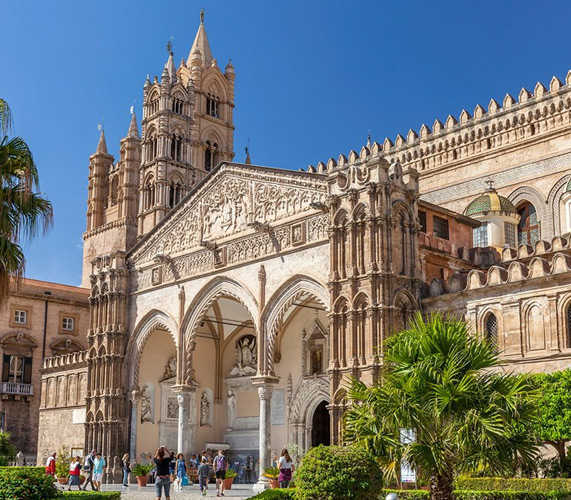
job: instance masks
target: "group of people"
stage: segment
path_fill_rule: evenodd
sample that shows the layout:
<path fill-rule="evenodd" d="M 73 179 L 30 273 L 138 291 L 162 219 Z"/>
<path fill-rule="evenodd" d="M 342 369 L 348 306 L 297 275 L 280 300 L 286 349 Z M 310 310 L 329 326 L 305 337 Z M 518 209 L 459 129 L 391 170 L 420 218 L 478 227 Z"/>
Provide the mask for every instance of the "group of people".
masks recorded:
<path fill-rule="evenodd" d="M 180 453 L 175 457 L 174 452 L 170 452 L 166 446 L 162 446 L 157 449 L 153 460 L 156 469 L 155 488 L 156 498 L 160 500 L 164 491 L 165 500 L 170 500 L 170 490 L 171 482 L 175 482 L 175 488 L 180 491 L 184 485 L 189 484 L 187 466 L 184 455 Z M 205 450 L 199 456 L 193 455 L 189 461 L 189 467 L 196 468 L 200 490 L 203 496 L 206 496 L 211 469 L 213 469 L 216 477 L 216 485 L 217 497 L 224 496 L 224 481 L 228 467 L 228 461 L 222 450 L 219 450 L 217 454 L 211 462 Z"/>
<path fill-rule="evenodd" d="M 93 491 L 99 491 L 101 488 L 104 468 L 106 464 L 105 460 L 101 453 L 93 449 L 85 458 L 82 468 L 80 456 L 72 457 L 69 466 L 69 477 L 67 483 L 68 490 L 71 490 L 72 486 L 77 486 L 78 490 L 86 490 L 89 484 Z M 46 464 L 46 474 L 56 477 L 56 461 L 57 453 L 55 452 L 48 457 Z M 81 486 L 81 475 L 82 469 L 86 476 L 83 488 Z"/>

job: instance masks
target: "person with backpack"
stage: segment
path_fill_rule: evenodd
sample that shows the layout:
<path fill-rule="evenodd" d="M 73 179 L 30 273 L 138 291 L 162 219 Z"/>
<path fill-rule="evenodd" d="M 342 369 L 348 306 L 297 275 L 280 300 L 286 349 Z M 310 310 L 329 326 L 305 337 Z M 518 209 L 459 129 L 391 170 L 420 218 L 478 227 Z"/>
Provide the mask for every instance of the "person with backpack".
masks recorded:
<path fill-rule="evenodd" d="M 78 491 L 81 489 L 80 484 L 80 476 L 81 466 L 80 457 L 76 456 L 74 460 L 71 461 L 69 469 L 68 491 L 71 491 L 71 487 L 75 485 L 78 487 Z"/>
<path fill-rule="evenodd" d="M 197 472 L 198 476 L 200 490 L 202 495 L 205 496 L 207 495 L 208 483 L 210 471 L 210 466 L 209 466 L 207 458 L 203 456 Z"/>
<path fill-rule="evenodd" d="M 129 474 L 131 470 L 129 454 L 125 453 L 122 458 L 122 464 L 123 478 L 122 487 L 127 488 L 129 484 Z"/>
<path fill-rule="evenodd" d="M 83 490 L 86 491 L 88 483 L 89 485 L 90 483 L 92 491 L 97 491 L 97 489 L 94 485 L 93 478 L 93 473 L 95 454 L 95 450 L 92 450 L 85 458 L 83 467 L 83 471 L 87 473 L 87 476 L 85 480 Z"/>
<path fill-rule="evenodd" d="M 54 452 L 48 457 L 45 468 L 46 472 L 46 474 L 50 475 L 53 477 L 55 476 L 56 468 L 56 453 Z"/>
<path fill-rule="evenodd" d="M 223 453 L 223 450 L 218 450 L 218 455 L 214 458 L 213 465 L 215 471 L 217 492 L 217 497 L 224 496 L 224 481 L 228 465 L 227 460 Z"/>

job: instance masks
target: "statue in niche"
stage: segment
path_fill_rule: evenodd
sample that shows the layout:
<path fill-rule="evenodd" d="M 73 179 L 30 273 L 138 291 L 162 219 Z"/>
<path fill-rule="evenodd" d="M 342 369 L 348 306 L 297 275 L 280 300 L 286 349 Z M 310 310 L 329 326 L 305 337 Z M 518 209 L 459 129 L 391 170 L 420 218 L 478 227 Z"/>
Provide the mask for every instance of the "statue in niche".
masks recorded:
<path fill-rule="evenodd" d="M 245 335 L 236 342 L 236 363 L 230 372 L 230 376 L 238 376 L 255 375 L 257 368 L 257 356 L 256 337 L 253 335 Z"/>
<path fill-rule="evenodd" d="M 163 374 L 161 378 L 161 381 L 172 378 L 176 376 L 176 356 L 171 356 L 168 360 L 165 366 Z"/>
<path fill-rule="evenodd" d="M 140 403 L 141 407 L 141 423 L 149 422 L 153 424 L 152 405 L 152 396 L 150 387 L 147 385 L 142 388 Z"/>
<path fill-rule="evenodd" d="M 206 393 L 207 392 L 203 392 L 201 396 L 200 405 L 200 426 L 210 425 L 210 402 Z"/>
<path fill-rule="evenodd" d="M 234 419 L 236 415 L 236 395 L 230 388 L 227 392 L 227 418 L 228 430 L 232 430 Z"/>

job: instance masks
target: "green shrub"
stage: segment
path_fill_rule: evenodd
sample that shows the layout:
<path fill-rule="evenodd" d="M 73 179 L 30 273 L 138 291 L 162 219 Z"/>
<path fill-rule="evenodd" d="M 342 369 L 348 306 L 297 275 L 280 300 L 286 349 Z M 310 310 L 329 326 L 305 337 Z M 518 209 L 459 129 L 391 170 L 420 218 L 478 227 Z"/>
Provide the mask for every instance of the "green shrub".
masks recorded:
<path fill-rule="evenodd" d="M 120 500 L 121 496 L 121 492 L 117 491 L 96 492 L 78 491 L 65 491 L 57 497 L 54 497 L 54 499 L 61 499 L 67 497 L 67 498 L 71 497 L 76 498 L 83 500 Z"/>
<path fill-rule="evenodd" d="M 137 463 L 132 467 L 132 471 L 136 478 L 137 477 L 146 476 L 152 470 L 153 466 L 152 464 L 141 464 Z"/>
<path fill-rule="evenodd" d="M 499 490 L 482 491 L 460 490 L 455 490 L 454 495 L 456 500 L 544 500 L 565 499 L 569 499 L 570 495 L 566 492 L 560 491 L 525 491 Z"/>
<path fill-rule="evenodd" d="M 295 500 L 318 500 L 322 499 L 335 500 L 348 499 L 346 498 L 367 500 L 376 497 L 382 485 L 382 477 L 378 464 L 373 456 L 365 448 L 330 446 L 321 445 L 308 451 L 295 474 L 296 489 Z"/>
<path fill-rule="evenodd" d="M 532 492 L 528 491 L 494 490 L 485 491 L 469 490 L 454 490 L 454 496 L 455 500 L 546 500 L 567 499 L 571 498 L 569 493 L 561 491 L 536 491 Z M 408 500 L 412 499 L 416 500 L 425 499 L 429 499 L 429 492 L 426 490 L 393 490 L 386 489 L 380 491 L 378 498 L 384 500 L 388 493 L 397 493 L 399 500 Z"/>
<path fill-rule="evenodd" d="M 460 476 L 455 482 L 455 488 L 459 490 L 494 490 L 498 491 L 507 490 L 536 492 L 547 491 L 562 491 L 571 492 L 571 479 L 565 478 L 551 478 L 541 479 L 519 478 L 473 478 Z"/>
<path fill-rule="evenodd" d="M 54 479 L 45 473 L 45 467 L 0 467 L 0 499 L 4 500 L 40 500 L 53 497 L 57 495 L 57 491 L 54 485 Z"/>
<path fill-rule="evenodd" d="M 294 500 L 295 489 L 268 489 L 255 496 L 250 498 L 250 500 Z"/>

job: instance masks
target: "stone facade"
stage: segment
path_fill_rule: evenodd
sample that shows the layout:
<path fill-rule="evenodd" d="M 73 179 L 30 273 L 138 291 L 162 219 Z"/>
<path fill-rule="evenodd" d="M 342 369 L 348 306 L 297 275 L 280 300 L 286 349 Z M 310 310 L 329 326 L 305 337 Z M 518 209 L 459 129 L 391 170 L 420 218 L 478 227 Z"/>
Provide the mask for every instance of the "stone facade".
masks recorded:
<path fill-rule="evenodd" d="M 37 439 L 38 419 L 41 395 L 41 370 L 44 360 L 50 356 L 85 350 L 87 344 L 85 339 L 89 321 L 88 298 L 89 290 L 53 283 L 29 279 L 23 279 L 19 285 L 12 284 L 8 298 L 0 307 L 0 347 L 2 358 L 2 380 L 0 386 L 0 421 L 2 430 L 10 432 L 12 442 L 28 459 L 33 460 L 37 453 Z"/>
<path fill-rule="evenodd" d="M 476 334 L 494 336 L 506 361 L 518 369 L 551 370 L 569 366 L 570 242 L 562 234 L 571 229 L 570 153 L 571 139 L 571 77 L 520 94 L 518 104 L 508 95 L 501 106 L 491 100 L 487 113 L 478 105 L 472 117 L 464 110 L 458 123 L 453 117 L 391 141 L 368 143 L 359 150 L 299 172 L 233 162 L 232 122 L 234 70 L 229 63 L 222 74 L 211 54 L 202 17 L 190 56 L 176 71 L 170 52 L 160 80 L 145 83 L 141 138 L 134 114 L 117 163 L 108 153 L 103 132 L 96 153 L 91 156 L 83 282 L 90 285 L 90 321 L 83 358 L 46 360 L 43 378 L 46 395 L 40 418 L 41 453 L 63 441 L 49 425 L 56 418 L 79 421 L 80 411 L 85 411 L 83 449 L 96 448 L 112 458 L 129 451 L 134 460 L 145 460 L 161 442 L 185 453 L 227 446 L 245 479 L 254 479 L 284 445 L 297 445 L 302 451 L 318 443 L 342 442 L 340 421 L 346 404 L 343 382 L 350 375 L 374 383 L 383 361 L 383 341 L 418 311 L 447 311 L 468 319 Z M 470 217 L 461 213 L 484 191 L 487 178 L 491 181 L 486 196 L 501 208 L 480 208 Z M 85 375 L 85 398 L 60 400 L 56 387 L 79 383 Z M 481 230 L 490 224 L 489 239 Z"/>

